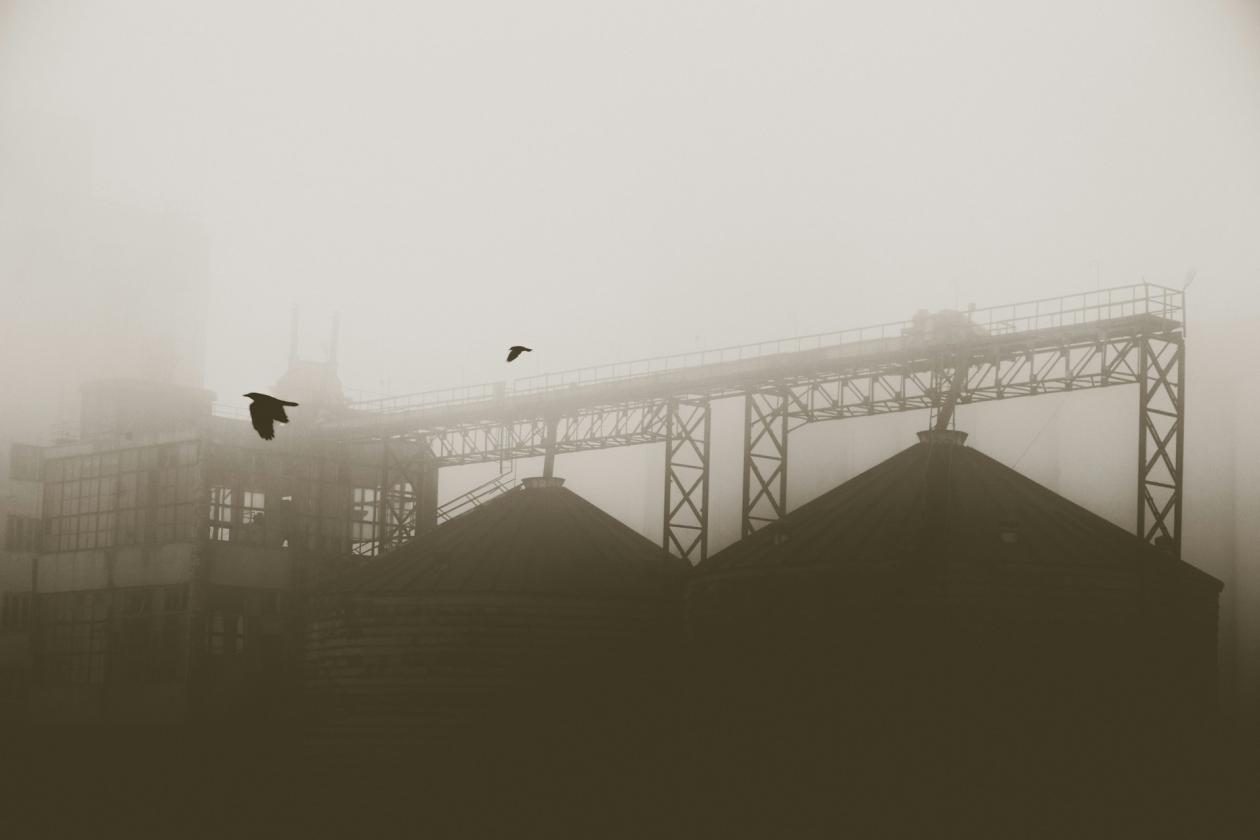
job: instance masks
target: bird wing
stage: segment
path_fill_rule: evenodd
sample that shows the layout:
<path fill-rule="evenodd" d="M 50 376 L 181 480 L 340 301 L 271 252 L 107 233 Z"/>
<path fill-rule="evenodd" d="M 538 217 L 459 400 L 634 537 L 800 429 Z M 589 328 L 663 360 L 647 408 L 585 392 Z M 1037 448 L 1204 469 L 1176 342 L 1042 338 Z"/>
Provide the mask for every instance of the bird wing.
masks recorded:
<path fill-rule="evenodd" d="M 263 440 L 274 440 L 274 418 L 264 405 L 256 401 L 249 406 L 251 422 L 253 427 Z"/>
<path fill-rule="evenodd" d="M 289 420 L 285 411 L 284 406 L 289 404 L 281 402 L 276 407 L 274 414 L 274 419 L 279 422 L 288 424 Z"/>
<path fill-rule="evenodd" d="M 529 352 L 531 349 L 523 346 L 514 346 L 510 348 L 506 361 L 511 362 L 524 352 Z"/>

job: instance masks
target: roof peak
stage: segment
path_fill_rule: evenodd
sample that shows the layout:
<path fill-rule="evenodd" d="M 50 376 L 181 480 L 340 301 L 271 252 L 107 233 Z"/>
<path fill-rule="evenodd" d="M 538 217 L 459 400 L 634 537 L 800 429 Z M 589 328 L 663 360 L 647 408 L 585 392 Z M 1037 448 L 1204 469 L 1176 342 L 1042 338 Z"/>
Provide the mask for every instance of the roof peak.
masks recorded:
<path fill-rule="evenodd" d="M 964 445 L 968 436 L 967 432 L 956 430 L 939 430 L 934 429 L 921 431 L 917 433 L 918 438 L 921 443 L 935 444 Z"/>

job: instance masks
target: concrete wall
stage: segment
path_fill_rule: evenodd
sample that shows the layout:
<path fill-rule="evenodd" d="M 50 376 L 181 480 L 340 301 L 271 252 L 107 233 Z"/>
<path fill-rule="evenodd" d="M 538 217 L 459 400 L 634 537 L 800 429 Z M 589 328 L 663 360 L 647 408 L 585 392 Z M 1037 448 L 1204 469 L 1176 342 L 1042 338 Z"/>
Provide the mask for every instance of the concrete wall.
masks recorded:
<path fill-rule="evenodd" d="M 155 547 L 134 546 L 45 554 L 37 558 L 36 591 L 42 594 L 48 593 L 135 586 L 161 585 L 186 582 L 191 578 L 198 546 L 192 543 L 172 543 Z"/>
<path fill-rule="evenodd" d="M 290 550 L 227 543 L 212 544 L 204 549 L 207 568 L 206 582 L 220 585 L 268 589 L 290 589 L 293 583 L 293 562 Z"/>

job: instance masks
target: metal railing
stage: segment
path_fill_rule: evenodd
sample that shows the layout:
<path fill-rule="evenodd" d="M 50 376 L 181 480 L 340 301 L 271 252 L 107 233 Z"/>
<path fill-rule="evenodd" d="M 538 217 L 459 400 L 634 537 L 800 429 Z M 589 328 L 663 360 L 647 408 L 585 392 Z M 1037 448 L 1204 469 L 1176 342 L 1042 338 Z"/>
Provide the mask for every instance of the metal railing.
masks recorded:
<path fill-rule="evenodd" d="M 816 350 L 853 347 L 857 356 L 882 352 L 919 328 L 919 322 L 912 319 L 850 329 L 572 369 L 515 379 L 511 384 L 496 382 L 351 403 L 352 410 L 383 414 L 494 401 L 592 385 L 628 382 L 711 366 Z M 1179 323 L 1183 318 L 1184 292 L 1150 283 L 1142 283 L 959 312 L 982 334 L 998 336 L 1092 323 L 1142 315 L 1156 316 Z"/>
<path fill-rule="evenodd" d="M 511 489 L 515 481 L 515 463 L 513 462 L 511 468 L 502 472 L 498 475 L 439 506 L 436 512 L 436 520 L 441 523 L 474 509 L 489 500 Z"/>
<path fill-rule="evenodd" d="M 499 400 L 506 396 L 507 386 L 505 382 L 496 382 L 440 389 L 391 397 L 353 402 L 349 405 L 353 410 L 374 413 L 393 413 L 445 406 L 450 406 Z"/>

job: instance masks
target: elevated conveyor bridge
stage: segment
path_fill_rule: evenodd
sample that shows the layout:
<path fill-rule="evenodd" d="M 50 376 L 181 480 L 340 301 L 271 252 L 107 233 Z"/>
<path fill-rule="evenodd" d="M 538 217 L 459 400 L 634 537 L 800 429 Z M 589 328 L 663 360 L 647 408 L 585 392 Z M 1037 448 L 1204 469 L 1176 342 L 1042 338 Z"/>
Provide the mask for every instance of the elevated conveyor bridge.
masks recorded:
<path fill-rule="evenodd" d="M 789 432 L 811 422 L 937 408 L 951 392 L 963 404 L 1121 385 L 1138 385 L 1137 534 L 1179 550 L 1182 502 L 1185 352 L 1183 291 L 1145 283 L 962 312 L 922 313 L 911 320 L 768 342 L 579 369 L 495 383 L 353 403 L 345 415 L 320 423 L 317 436 L 347 442 L 376 442 L 386 450 L 379 548 L 384 550 L 410 539 L 417 527 L 403 488 L 424 486 L 423 472 L 448 466 L 542 456 L 549 462 L 558 454 L 650 443 L 666 444 L 663 546 L 695 563 L 706 556 L 708 542 L 711 406 L 716 399 L 744 399 L 742 533 L 746 535 L 786 514 Z"/>

